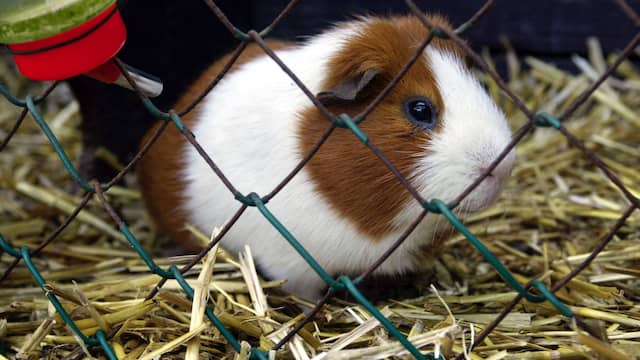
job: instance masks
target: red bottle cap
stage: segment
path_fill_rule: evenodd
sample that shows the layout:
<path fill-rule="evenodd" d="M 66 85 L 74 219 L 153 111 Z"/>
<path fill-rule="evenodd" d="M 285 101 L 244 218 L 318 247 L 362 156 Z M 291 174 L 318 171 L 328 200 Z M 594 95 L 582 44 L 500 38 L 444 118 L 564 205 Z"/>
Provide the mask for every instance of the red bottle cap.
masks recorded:
<path fill-rule="evenodd" d="M 126 29 L 115 2 L 113 4 L 97 15 L 84 23 L 66 31 L 47 38 L 21 43 L 15 43 L 8 46 L 21 73 L 26 77 L 33 80 L 60 80 L 72 77 L 89 71 L 96 68 L 116 55 L 126 41 Z"/>

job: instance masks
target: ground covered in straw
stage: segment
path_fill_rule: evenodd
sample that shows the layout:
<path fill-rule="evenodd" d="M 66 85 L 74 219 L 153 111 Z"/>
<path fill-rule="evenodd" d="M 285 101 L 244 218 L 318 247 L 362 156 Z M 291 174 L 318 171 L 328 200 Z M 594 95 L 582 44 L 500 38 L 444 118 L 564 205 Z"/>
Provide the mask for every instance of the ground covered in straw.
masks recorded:
<path fill-rule="evenodd" d="M 49 292 L 56 293 L 82 330 L 91 335 L 100 323 L 108 330 L 119 329 L 111 343 L 120 358 L 198 359 L 198 349 L 186 356 L 187 347 L 199 348 L 200 358 L 240 358 L 207 320 L 191 319 L 192 305 L 175 282 L 169 281 L 151 302 L 142 300 L 160 278 L 151 274 L 97 202 L 92 201 L 73 223 L 34 260 L 47 282 Z M 618 189 L 557 131 L 540 128 L 517 147 L 518 160 L 509 185 L 495 206 L 464 221 L 523 283 L 539 276 L 548 284 L 556 282 L 584 259 L 630 204 Z M 556 295 L 600 334 L 600 340 L 578 332 L 574 326 L 548 304 L 520 303 L 484 341 L 467 356 L 471 359 L 627 359 L 640 352 L 640 214 L 636 210 L 598 259 Z M 516 295 L 461 235 L 454 236 L 447 251 L 430 271 L 411 280 L 421 295 L 408 298 L 400 291 L 376 305 L 425 353 L 436 349 L 448 357 L 469 347 L 472 334 L 478 334 Z M 0 233 L 15 246 L 35 247 L 60 224 L 80 200 L 77 190 L 45 137 L 29 117 L 0 157 Z M 249 253 L 233 257 L 220 250 L 216 259 L 212 257 L 192 270 L 188 278 L 193 287 L 207 282 L 217 315 L 241 340 L 267 350 L 304 315 L 296 315 L 299 306 L 312 306 L 278 291 L 279 281 L 265 282 L 258 279 Z M 637 197 L 640 190 L 640 69 L 626 62 L 567 123 L 568 128 L 612 168 Z M 0 358 L 82 359 L 82 351 L 22 264 L 0 286 Z M 346 300 L 335 299 L 325 307 L 317 318 L 276 355 L 280 358 L 373 358 L 406 357 L 406 352 L 362 307 Z M 537 59 L 509 57 L 510 87 L 525 100 L 528 107 L 558 114 L 598 75 L 609 60 L 601 55 L 596 41 L 589 41 L 589 59 L 574 58 L 576 73 L 567 73 Z M 162 242 L 145 213 L 133 175 L 126 177 L 126 187 L 116 185 L 107 195 L 142 243 L 157 250 Z M 79 157 L 78 105 L 60 88 L 42 108 L 48 122 L 74 161 Z M 43 85 L 24 82 L 5 62 L 0 62 L 0 81 L 17 94 L 38 93 Z M 525 119 L 490 81 L 487 86 L 508 114 L 514 130 L 525 123 Z M 0 97 L 0 140 L 5 137 L 20 111 Z M 156 251 L 158 265 L 185 264 L 190 256 L 164 258 Z M 0 275 L 14 258 L 2 253 L 0 261 Z M 209 280 L 201 273 L 201 269 L 214 268 Z M 105 357 L 98 349 L 91 349 L 94 356 Z"/>

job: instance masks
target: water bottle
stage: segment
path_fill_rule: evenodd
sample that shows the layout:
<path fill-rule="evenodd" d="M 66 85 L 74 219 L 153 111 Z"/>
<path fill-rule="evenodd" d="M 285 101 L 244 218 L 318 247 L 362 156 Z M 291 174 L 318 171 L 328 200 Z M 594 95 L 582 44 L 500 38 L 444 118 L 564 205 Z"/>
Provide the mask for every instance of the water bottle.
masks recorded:
<path fill-rule="evenodd" d="M 6 44 L 15 61 L 20 72 L 26 77 L 33 80 L 61 80 L 82 74 L 109 83 L 113 83 L 132 88 L 113 59 L 126 42 L 126 28 L 119 11 L 117 0 L 0 0 L 0 43 Z M 158 79 L 129 66 L 124 65 L 140 90 L 148 96 L 158 96 L 162 90 L 162 84 Z"/>

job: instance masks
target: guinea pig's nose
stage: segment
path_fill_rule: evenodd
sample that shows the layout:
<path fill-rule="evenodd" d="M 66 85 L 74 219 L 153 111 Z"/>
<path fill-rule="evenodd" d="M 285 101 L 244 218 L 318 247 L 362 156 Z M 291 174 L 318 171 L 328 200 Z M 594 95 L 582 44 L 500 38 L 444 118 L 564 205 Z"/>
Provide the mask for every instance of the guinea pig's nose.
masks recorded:
<path fill-rule="evenodd" d="M 502 182 L 506 181 L 512 171 L 514 158 L 513 152 L 510 152 L 492 171 L 489 175 L 489 177 L 493 177 Z M 483 164 L 480 168 L 480 174 L 484 174 L 490 166 L 492 162 L 487 162 L 489 163 Z"/>

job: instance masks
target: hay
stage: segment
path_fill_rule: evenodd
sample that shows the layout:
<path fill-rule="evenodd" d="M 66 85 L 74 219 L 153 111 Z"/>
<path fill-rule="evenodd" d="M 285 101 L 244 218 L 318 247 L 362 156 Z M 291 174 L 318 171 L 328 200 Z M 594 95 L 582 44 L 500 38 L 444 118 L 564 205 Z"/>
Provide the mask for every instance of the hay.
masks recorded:
<path fill-rule="evenodd" d="M 188 348 L 190 358 L 248 358 L 248 343 L 266 351 L 303 317 L 296 309 L 313 305 L 276 290 L 282 281 L 264 281 L 257 276 L 248 248 L 238 261 L 222 250 L 189 272 L 188 280 L 200 298 L 192 305 L 175 281 L 169 281 L 152 301 L 142 301 L 157 281 L 114 226 L 102 207 L 93 200 L 71 225 L 34 260 L 48 284 L 47 290 L 57 295 L 85 334 L 93 334 L 99 327 L 118 330 L 111 344 L 120 359 L 183 359 Z M 619 190 L 554 129 L 538 129 L 517 147 L 518 160 L 509 184 L 496 205 L 465 220 L 467 226 L 524 282 L 542 273 L 547 284 L 557 281 L 587 256 L 629 204 Z M 640 350 L 640 217 L 636 210 L 599 258 L 556 295 L 601 334 L 599 339 L 577 330 L 548 304 L 521 302 L 489 337 L 467 356 L 471 359 L 577 359 L 586 358 L 629 359 Z M 477 334 L 516 296 L 461 235 L 454 235 L 448 250 L 434 266 L 437 292 L 429 289 L 428 277 L 417 278 L 416 286 L 424 290 L 419 298 L 388 299 L 377 305 L 423 351 L 437 351 L 447 356 L 468 349 L 472 334 Z M 71 180 L 37 126 L 28 118 L 6 150 L 0 153 L 0 232 L 16 246 L 34 247 L 56 228 L 80 201 Z M 640 191 L 640 72 L 627 61 L 565 125 L 603 159 L 637 197 Z M 19 266 L 0 287 L 0 341 L 8 358 L 44 358 L 55 359 L 83 357 L 75 339 L 56 314 L 25 268 Z M 335 298 L 322 310 L 319 316 L 277 354 L 278 358 L 325 359 L 407 357 L 407 352 L 359 305 Z M 508 55 L 511 88 L 525 100 L 528 107 L 557 114 L 567 107 L 612 60 L 603 58 L 597 40 L 588 40 L 589 59 L 573 58 L 578 74 L 569 73 L 534 58 L 525 58 L 526 69 L 512 52 Z M 161 250 L 163 243 L 144 211 L 133 174 L 126 176 L 127 188 L 115 187 L 105 195 L 122 214 L 142 244 Z M 79 158 L 78 106 L 56 91 L 44 108 L 45 116 L 73 160 Z M 200 319 L 208 295 L 220 320 L 243 340 L 243 352 L 237 355 L 208 321 Z M 0 62 L 0 81 L 19 94 L 38 91 L 42 85 L 23 82 L 5 62 Z M 488 88 L 508 114 L 514 130 L 526 120 L 499 92 L 492 80 L 487 80 Z M 0 139 L 4 138 L 20 111 L 0 98 Z M 186 264 L 191 256 L 163 257 L 156 251 L 158 265 Z M 0 258 L 0 273 L 13 259 L 4 253 Z M 107 150 L 101 150 L 102 157 L 112 159 Z"/>

